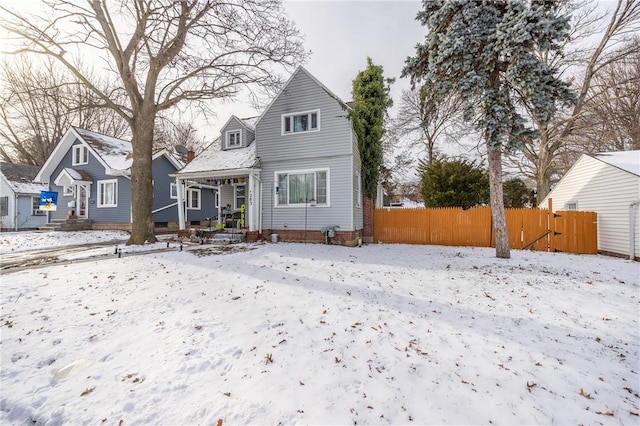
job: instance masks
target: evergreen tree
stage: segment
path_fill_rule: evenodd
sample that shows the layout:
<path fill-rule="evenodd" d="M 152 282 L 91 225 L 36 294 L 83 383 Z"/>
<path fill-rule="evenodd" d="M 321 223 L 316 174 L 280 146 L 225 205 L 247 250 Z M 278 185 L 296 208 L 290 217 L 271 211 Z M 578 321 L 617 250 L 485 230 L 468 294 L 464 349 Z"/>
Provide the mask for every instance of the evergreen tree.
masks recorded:
<path fill-rule="evenodd" d="M 526 186 L 523 180 L 518 178 L 513 178 L 504 182 L 503 186 L 504 188 L 504 206 L 507 208 L 523 208 L 527 206 L 527 204 L 531 202 L 531 196 L 532 192 Z"/>
<path fill-rule="evenodd" d="M 382 138 L 384 134 L 384 123 L 387 109 L 392 106 L 393 102 L 389 94 L 393 79 L 385 79 L 383 75 L 383 67 L 372 63 L 371 58 L 367 58 L 367 68 L 359 73 L 353 81 L 352 91 L 353 101 L 353 108 L 349 114 L 354 131 L 357 136 L 360 156 L 362 164 L 361 168 L 363 193 L 375 202 L 383 157 Z"/>
<path fill-rule="evenodd" d="M 559 17 L 554 12 L 560 2 L 537 0 L 423 0 L 423 9 L 416 17 L 428 31 L 424 43 L 417 46 L 416 55 L 407 59 L 402 75 L 411 77 L 412 84 L 420 83 L 432 86 L 445 96 L 455 94 L 461 96 L 465 104 L 465 118 L 475 124 L 482 133 L 487 148 L 492 216 L 496 245 L 496 257 L 509 258 L 510 252 L 503 201 L 502 174 L 502 148 L 511 148 L 515 140 L 534 137 L 534 132 L 528 128 L 518 112 L 519 100 L 525 98 L 537 117 L 545 122 L 554 111 L 557 100 L 569 96 L 568 86 L 556 77 L 556 71 L 534 54 L 537 50 L 554 50 L 559 40 L 565 39 L 569 19 Z"/>
<path fill-rule="evenodd" d="M 489 203 L 489 183 L 487 171 L 473 162 L 465 160 L 450 160 L 448 161 L 435 161 L 430 164 L 423 162 L 421 168 L 421 192 L 426 207 L 461 207 L 465 209 L 475 206 Z"/>

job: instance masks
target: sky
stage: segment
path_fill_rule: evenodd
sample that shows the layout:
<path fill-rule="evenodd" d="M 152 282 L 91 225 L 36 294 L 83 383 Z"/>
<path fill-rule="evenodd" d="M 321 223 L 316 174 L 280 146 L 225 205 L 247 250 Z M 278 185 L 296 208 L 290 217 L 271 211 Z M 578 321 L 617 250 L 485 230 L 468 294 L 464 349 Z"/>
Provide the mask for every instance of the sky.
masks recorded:
<path fill-rule="evenodd" d="M 305 38 L 304 48 L 312 53 L 311 58 L 304 66 L 317 78 L 344 101 L 351 101 L 351 85 L 358 72 L 365 69 L 367 57 L 371 57 L 374 63 L 383 66 L 386 77 L 396 78 L 396 83 L 392 85 L 392 96 L 398 99 L 402 87 L 408 87 L 409 83 L 407 79 L 399 79 L 406 57 L 412 55 L 416 44 L 424 39 L 425 31 L 415 19 L 421 5 L 420 1 L 300 1 L 284 1 L 284 8 Z M 216 118 L 210 119 L 204 134 L 215 135 L 231 114 L 247 117 L 259 114 L 249 103 L 240 98 L 219 104 L 216 108 L 218 112 Z M 41 0 L 24 0 L 19 7 L 35 11 L 41 6 Z M 18 8 L 12 0 L 0 0 L 0 4 Z"/>
<path fill-rule="evenodd" d="M 496 424 L 637 424 L 640 411 L 639 263 L 605 256 L 513 251 L 511 260 L 497 259 L 492 248 L 372 244 L 357 248 L 318 244 L 275 243 L 226 245 L 186 244 L 181 252 L 170 234 L 159 243 L 133 248 L 122 246 L 122 257 L 115 256 L 113 246 L 60 255 L 60 264 L 3 270 L 0 276 L 0 425 L 90 425 L 367 424 Z M 128 237 L 123 231 L 89 231 L 69 233 L 0 233 L 0 253 L 4 258 L 44 247 L 51 248 L 114 238 L 114 246 Z"/>

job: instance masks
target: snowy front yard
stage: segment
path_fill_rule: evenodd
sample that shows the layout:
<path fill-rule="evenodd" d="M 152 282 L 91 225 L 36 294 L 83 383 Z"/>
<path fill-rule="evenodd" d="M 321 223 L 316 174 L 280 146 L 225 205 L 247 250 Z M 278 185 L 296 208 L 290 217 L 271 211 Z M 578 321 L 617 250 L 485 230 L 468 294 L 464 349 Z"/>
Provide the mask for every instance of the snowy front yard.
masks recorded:
<path fill-rule="evenodd" d="M 282 243 L 246 246 L 246 251 L 229 254 L 209 254 L 209 247 L 50 266 L 2 274 L 0 424 L 202 424 L 384 424 L 637 424 L 640 420 L 640 292 L 638 263 L 616 258 L 512 251 L 512 260 L 496 260 L 493 249 L 395 245 L 370 245 L 360 248 Z"/>

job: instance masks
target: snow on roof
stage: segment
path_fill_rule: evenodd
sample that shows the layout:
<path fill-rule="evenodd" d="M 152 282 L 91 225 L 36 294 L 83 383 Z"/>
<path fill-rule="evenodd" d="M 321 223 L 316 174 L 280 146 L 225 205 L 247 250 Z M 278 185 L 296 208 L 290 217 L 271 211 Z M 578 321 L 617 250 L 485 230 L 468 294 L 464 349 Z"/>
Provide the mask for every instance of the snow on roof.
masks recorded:
<path fill-rule="evenodd" d="M 44 190 L 48 190 L 48 185 L 44 183 L 37 183 L 33 181 L 40 168 L 39 166 L 15 164 L 9 163 L 0 163 L 0 171 L 6 179 L 10 187 L 15 193 L 24 194 L 38 194 Z"/>
<path fill-rule="evenodd" d="M 221 141 L 218 137 L 214 142 L 182 169 L 178 174 L 183 174 L 199 172 L 216 172 L 231 171 L 237 169 L 247 169 L 255 166 L 257 162 L 256 153 L 256 145 L 255 141 L 247 147 L 224 150 L 221 149 Z"/>
<path fill-rule="evenodd" d="M 126 170 L 130 168 L 132 164 L 132 147 L 131 142 L 79 128 L 75 128 L 77 132 L 81 135 L 85 142 L 91 146 L 102 159 L 111 169 L 118 170 Z"/>
<path fill-rule="evenodd" d="M 255 125 L 260 117 L 261 116 L 254 116 L 256 117 L 242 118 L 240 119 L 246 126 L 252 130 L 255 130 Z"/>
<path fill-rule="evenodd" d="M 634 151 L 629 151 L 607 152 L 591 154 L 591 156 L 613 166 L 634 174 L 640 176 L 640 150 L 636 150 Z"/>

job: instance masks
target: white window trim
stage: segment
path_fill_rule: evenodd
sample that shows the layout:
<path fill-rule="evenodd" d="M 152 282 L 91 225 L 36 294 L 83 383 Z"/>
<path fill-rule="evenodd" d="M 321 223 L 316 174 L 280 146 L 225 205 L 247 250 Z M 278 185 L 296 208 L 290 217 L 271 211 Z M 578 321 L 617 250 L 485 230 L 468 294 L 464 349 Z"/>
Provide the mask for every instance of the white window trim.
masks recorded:
<path fill-rule="evenodd" d="M 293 113 L 283 114 L 281 116 L 281 135 L 286 135 L 303 134 L 320 131 L 320 124 L 321 120 L 319 108 L 314 110 L 302 111 Z M 285 133 L 285 118 L 296 116 L 305 115 L 310 115 L 314 113 L 316 114 L 317 128 L 309 128 L 309 130 L 298 132 L 290 131 Z"/>
<path fill-rule="evenodd" d="M 187 188 L 186 200 L 187 204 L 187 209 L 190 210 L 201 210 L 202 203 L 201 190 L 196 188 Z M 192 198 L 189 193 L 196 193 L 198 194 L 197 199 L 198 197 L 198 206 L 193 208 L 192 203 Z"/>
<path fill-rule="evenodd" d="M 323 208 L 331 206 L 330 199 L 330 168 L 319 168 L 317 169 L 291 170 L 280 170 L 274 172 L 274 180 L 276 187 L 278 184 L 278 175 L 285 174 L 302 174 L 322 172 L 326 172 L 326 196 L 327 202 L 322 204 L 318 203 L 313 208 Z M 285 205 L 279 204 L 279 200 L 278 193 L 274 193 L 275 198 L 274 203 L 275 208 L 303 208 L 307 207 L 311 205 L 311 203 L 283 204 Z"/>
<path fill-rule="evenodd" d="M 178 199 L 178 195 L 177 184 L 175 183 L 170 183 L 170 199 Z"/>
<path fill-rule="evenodd" d="M 32 216 L 46 216 L 46 211 L 39 208 L 40 198 L 39 196 L 37 197 L 32 197 Z"/>
<path fill-rule="evenodd" d="M 242 131 L 240 130 L 229 130 L 225 132 L 225 144 L 226 148 L 237 148 L 242 146 Z M 237 134 L 238 136 L 237 140 L 235 144 L 231 145 L 229 139 L 231 134 Z"/>
<path fill-rule="evenodd" d="M 101 180 L 97 182 L 97 208 L 110 208 L 117 207 L 118 193 L 118 183 L 117 179 L 111 179 L 109 180 Z M 108 184 L 114 184 L 114 204 L 102 204 L 102 195 L 103 187 Z"/>
<path fill-rule="evenodd" d="M 245 205 L 246 208 L 247 200 L 247 186 L 244 182 L 240 184 L 235 184 L 233 189 L 234 195 L 234 210 L 240 210 L 242 204 L 246 204 Z M 237 190 L 238 189 L 236 188 L 241 186 L 245 188 L 245 192 L 244 196 L 245 202 L 241 204 L 238 204 Z"/>
<path fill-rule="evenodd" d="M 70 196 L 75 197 L 76 193 L 76 186 L 74 185 L 67 185 L 63 187 L 63 196 Z"/>
<path fill-rule="evenodd" d="M 72 156 L 72 165 L 74 166 L 79 165 L 83 165 L 88 164 L 88 149 L 85 145 L 81 144 L 73 145 Z M 84 153 L 86 155 L 80 155 Z M 81 161 L 76 161 L 78 159 Z"/>
<path fill-rule="evenodd" d="M 565 203 L 565 210 L 570 211 L 578 211 L 578 202 L 574 200 L 570 200 Z M 575 208 L 570 208 L 571 205 L 575 205 Z"/>

